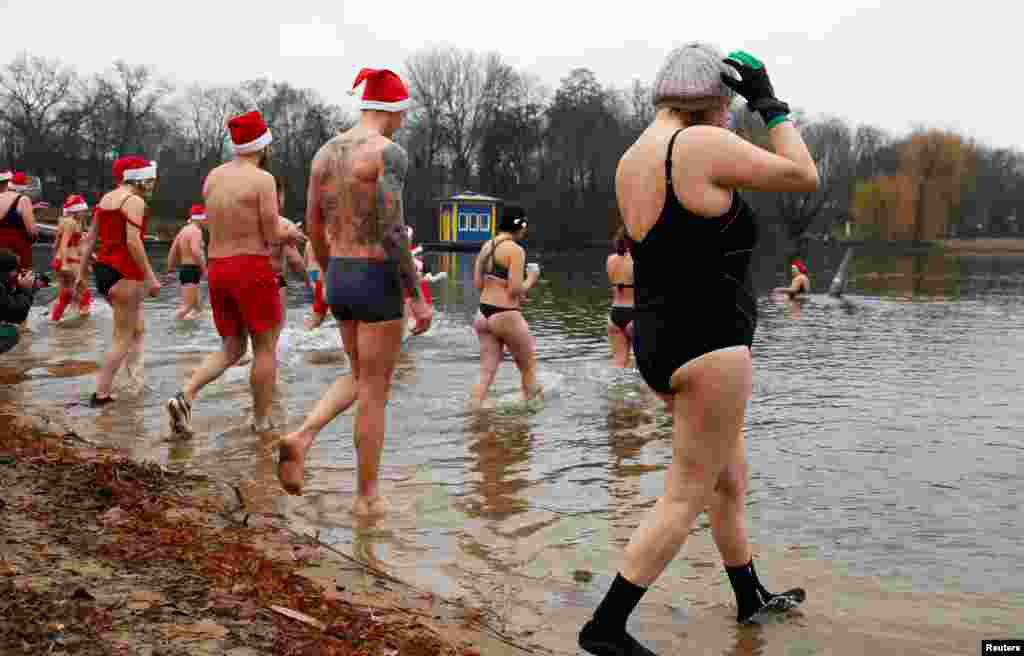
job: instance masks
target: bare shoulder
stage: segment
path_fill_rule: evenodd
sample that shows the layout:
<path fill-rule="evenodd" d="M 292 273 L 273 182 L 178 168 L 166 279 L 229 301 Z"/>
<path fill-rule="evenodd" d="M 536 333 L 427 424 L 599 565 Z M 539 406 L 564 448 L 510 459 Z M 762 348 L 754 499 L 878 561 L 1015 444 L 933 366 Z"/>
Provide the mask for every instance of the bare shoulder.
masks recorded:
<path fill-rule="evenodd" d="M 525 251 L 523 247 L 514 241 L 510 240 L 500 242 L 498 250 L 509 257 L 525 257 Z"/>

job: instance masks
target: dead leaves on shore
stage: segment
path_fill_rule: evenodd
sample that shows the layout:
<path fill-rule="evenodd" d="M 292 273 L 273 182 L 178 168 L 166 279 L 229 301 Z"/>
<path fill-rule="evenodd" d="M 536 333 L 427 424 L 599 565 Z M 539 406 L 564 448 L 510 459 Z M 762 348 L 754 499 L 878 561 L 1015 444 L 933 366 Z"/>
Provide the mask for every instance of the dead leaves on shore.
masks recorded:
<path fill-rule="evenodd" d="M 316 545 L 299 543 L 271 525 L 241 528 L 208 513 L 216 506 L 180 492 L 189 482 L 154 465 L 141 465 L 109 452 L 93 451 L 85 455 L 52 439 L 14 439 L 0 436 L 0 454 L 8 468 L 25 472 L 22 479 L 40 485 L 38 494 L 7 497 L 0 513 L 16 512 L 48 534 L 70 534 L 90 551 L 70 558 L 67 547 L 11 540 L 20 553 L 52 576 L 26 575 L 16 563 L 0 560 L 0 644 L 47 646 L 91 643 L 84 653 L 138 653 L 139 638 L 124 630 L 125 622 L 148 622 L 147 631 L 166 641 L 191 645 L 200 652 L 223 653 L 210 645 L 238 644 L 238 622 L 264 622 L 272 633 L 271 653 L 286 656 L 457 656 L 463 653 L 410 613 L 397 609 L 383 615 L 324 593 L 317 584 L 297 572 L 324 557 Z M 68 594 L 68 580 L 92 581 L 103 587 L 139 586 L 112 597 L 85 585 Z M 256 547 L 269 541 L 286 543 L 286 549 L 267 552 Z M 166 588 L 175 576 L 188 578 L 189 585 Z M 225 653 L 242 653 L 248 646 L 240 646 Z"/>

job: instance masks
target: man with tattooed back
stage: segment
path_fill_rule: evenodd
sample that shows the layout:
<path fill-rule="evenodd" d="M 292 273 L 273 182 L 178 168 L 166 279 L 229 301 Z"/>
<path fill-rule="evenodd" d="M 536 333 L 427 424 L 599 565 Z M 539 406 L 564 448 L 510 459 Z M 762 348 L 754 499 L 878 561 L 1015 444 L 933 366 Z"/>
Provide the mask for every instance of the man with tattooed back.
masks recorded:
<path fill-rule="evenodd" d="M 304 480 L 304 455 L 320 430 L 359 399 L 354 434 L 358 466 L 358 485 L 352 513 L 366 516 L 382 514 L 387 509 L 379 491 L 378 478 L 385 426 L 385 406 L 390 393 L 391 379 L 400 351 L 405 290 L 412 298 L 411 311 L 416 321 L 414 335 L 428 330 L 433 312 L 421 295 L 419 275 L 409 245 L 403 212 L 402 195 L 408 164 L 407 154 L 390 137 L 400 126 L 411 99 L 402 80 L 389 70 L 361 69 L 352 87 L 365 82 L 359 124 L 323 145 L 313 160 L 308 192 L 306 225 L 316 258 L 326 275 L 326 300 L 340 327 L 342 342 L 351 362 L 351 375 L 338 378 L 298 430 L 282 439 L 279 451 L 278 476 L 285 491 L 300 495 Z"/>

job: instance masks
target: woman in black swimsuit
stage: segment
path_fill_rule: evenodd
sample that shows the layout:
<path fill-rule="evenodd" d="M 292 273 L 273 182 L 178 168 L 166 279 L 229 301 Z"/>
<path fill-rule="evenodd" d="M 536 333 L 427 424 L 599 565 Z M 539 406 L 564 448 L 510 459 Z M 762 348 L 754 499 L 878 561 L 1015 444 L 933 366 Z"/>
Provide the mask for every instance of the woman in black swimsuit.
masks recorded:
<path fill-rule="evenodd" d="M 609 314 L 608 334 L 612 344 L 613 362 L 617 367 L 627 367 L 629 360 L 633 337 L 634 302 L 633 261 L 631 251 L 633 243 L 626 232 L 625 227 L 621 227 L 617 233 L 614 242 L 615 252 L 607 257 L 606 271 L 614 294 Z"/>
<path fill-rule="evenodd" d="M 616 193 L 623 221 L 633 241 L 635 284 L 634 352 L 639 372 L 673 412 L 673 456 L 665 477 L 665 490 L 626 546 L 623 566 L 592 618 L 579 633 L 579 645 L 596 656 L 649 656 L 653 653 L 626 633 L 626 621 L 643 595 L 681 549 L 699 512 L 707 509 L 711 531 L 736 596 L 738 622 L 747 622 L 765 611 L 789 609 L 804 600 L 804 590 L 796 589 L 777 595 L 768 592 L 755 575 L 744 519 L 747 472 L 742 433 L 745 409 L 752 385 L 751 347 L 756 321 L 756 302 L 749 279 L 750 258 L 757 239 L 756 217 L 736 189 L 807 193 L 817 187 L 817 170 L 798 131 L 788 119 L 788 105 L 776 99 L 763 64 L 747 53 L 737 52 L 724 59 L 715 47 L 695 42 L 672 51 L 654 82 L 655 118 L 620 160 L 616 174 Z M 747 98 L 748 106 L 765 120 L 771 151 L 759 148 L 725 128 L 734 91 Z"/>
<path fill-rule="evenodd" d="M 523 395 L 526 400 L 536 397 L 542 390 L 536 379 L 534 344 L 527 324 L 520 311 L 520 304 L 539 277 L 539 267 L 525 265 L 525 250 L 516 242 L 526 236 L 527 220 L 523 209 L 515 205 L 506 205 L 503 210 L 496 237 L 484 244 L 476 259 L 474 271 L 474 284 L 480 292 L 479 312 L 472 326 L 479 338 L 481 363 L 479 382 L 472 388 L 470 405 L 477 408 L 482 403 L 494 379 L 506 345 L 511 353 L 521 374 Z"/>

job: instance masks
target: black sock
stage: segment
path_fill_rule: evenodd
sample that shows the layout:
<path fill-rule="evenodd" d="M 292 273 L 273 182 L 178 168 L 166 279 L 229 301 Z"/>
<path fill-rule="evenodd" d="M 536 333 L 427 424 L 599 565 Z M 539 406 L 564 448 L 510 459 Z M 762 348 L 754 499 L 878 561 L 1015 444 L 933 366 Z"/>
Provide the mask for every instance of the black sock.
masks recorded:
<path fill-rule="evenodd" d="M 725 568 L 735 593 L 738 610 L 738 617 L 741 621 L 761 609 L 770 599 L 773 595 L 766 590 L 759 581 L 752 560 L 746 565 Z"/>
<path fill-rule="evenodd" d="M 626 623 L 628 618 L 635 608 L 647 589 L 629 582 L 621 574 L 617 574 L 608 592 L 596 610 L 593 617 L 593 625 L 603 633 L 615 633 L 624 632 Z"/>

